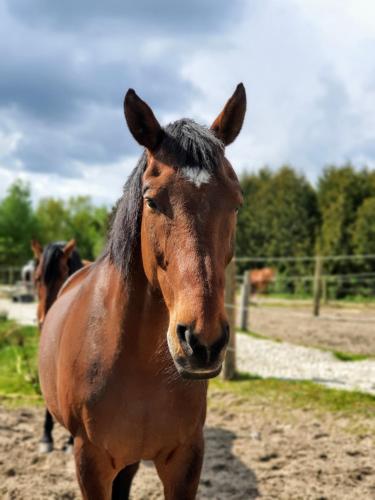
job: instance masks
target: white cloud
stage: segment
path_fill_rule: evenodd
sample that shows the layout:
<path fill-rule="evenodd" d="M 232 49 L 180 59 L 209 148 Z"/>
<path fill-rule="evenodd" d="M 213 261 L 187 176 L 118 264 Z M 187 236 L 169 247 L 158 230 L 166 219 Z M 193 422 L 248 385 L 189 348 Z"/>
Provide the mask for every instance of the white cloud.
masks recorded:
<path fill-rule="evenodd" d="M 227 46 L 197 51 L 182 69 L 183 75 L 202 91 L 202 97 L 194 100 L 192 110 L 197 117 L 207 120 L 212 118 L 218 104 L 228 98 L 236 83 L 243 80 L 247 88 L 248 108 L 245 126 L 241 136 L 227 153 L 239 171 L 245 166 L 258 167 L 265 163 L 275 166 L 285 162 L 291 162 L 303 170 L 313 181 L 326 162 L 342 162 L 351 158 L 372 164 L 374 159 L 363 150 L 371 137 L 375 137 L 375 25 L 375 4 L 368 2 L 317 1 L 293 0 L 283 3 L 270 0 L 266 2 L 249 2 L 242 22 L 229 36 Z"/>
<path fill-rule="evenodd" d="M 372 0 L 256 0 L 248 1 L 240 21 L 228 23 L 216 30 L 178 35 L 178 30 L 148 36 L 147 28 L 140 24 L 131 32 L 123 33 L 118 22 L 112 34 L 109 24 L 101 25 L 98 37 L 93 25 L 80 37 L 79 29 L 67 31 L 19 23 L 0 7 L 0 11 L 9 22 L 11 32 L 6 41 L 11 56 L 13 81 L 5 89 L 13 100 L 3 104 L 0 85 L 0 198 L 11 181 L 20 175 L 31 181 L 35 199 L 48 194 L 65 197 L 75 194 L 91 194 L 97 201 L 114 202 L 131 167 L 136 164 L 134 142 L 124 125 L 121 99 L 126 86 L 134 86 L 153 108 L 162 124 L 186 115 L 209 126 L 221 110 L 238 82 L 243 81 L 247 89 L 248 109 L 244 130 L 226 153 L 238 172 L 246 168 L 256 169 L 265 164 L 275 167 L 289 161 L 315 181 L 325 163 L 351 161 L 375 166 L 375 4 Z M 13 87 L 18 81 L 27 81 L 27 86 L 16 92 Z M 24 53 L 19 39 L 31 49 Z M 47 93 L 39 87 L 39 82 L 45 82 Z M 54 60 L 60 61 L 56 68 L 52 67 Z M 28 74 L 35 67 L 37 75 Z M 14 101 L 16 93 L 21 102 Z"/>
<path fill-rule="evenodd" d="M 17 179 L 21 179 L 29 183 L 32 187 L 32 193 L 34 204 L 41 198 L 49 197 L 53 197 L 65 199 L 74 196 L 84 195 L 91 196 L 95 203 L 104 205 L 111 207 L 122 194 L 122 188 L 129 174 L 135 166 L 137 161 L 137 157 L 128 157 L 110 164 L 92 164 L 94 165 L 80 164 L 76 167 L 81 171 L 81 177 L 63 178 L 54 173 L 26 172 L 28 171 L 16 172 L 12 172 L 8 169 L 0 165 L 0 198 L 6 194 L 6 187 Z"/>

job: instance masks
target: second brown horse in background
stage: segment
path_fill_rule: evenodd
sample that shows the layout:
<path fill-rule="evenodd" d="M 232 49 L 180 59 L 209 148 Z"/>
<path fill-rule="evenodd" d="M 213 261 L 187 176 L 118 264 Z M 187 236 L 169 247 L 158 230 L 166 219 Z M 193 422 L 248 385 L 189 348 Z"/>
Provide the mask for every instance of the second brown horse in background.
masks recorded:
<path fill-rule="evenodd" d="M 56 242 L 48 244 L 44 249 L 38 241 L 32 240 L 31 245 L 36 262 L 34 277 L 34 282 L 38 297 L 37 318 L 39 328 L 41 331 L 47 312 L 56 299 L 59 291 L 66 280 L 70 276 L 76 271 L 83 267 L 83 263 L 76 248 L 75 239 L 68 242 Z M 47 453 L 53 450 L 53 420 L 51 415 L 47 408 L 45 415 L 43 434 L 39 446 L 40 452 Z M 74 443 L 71 436 L 63 447 L 66 449 L 71 448 Z"/>
<path fill-rule="evenodd" d="M 268 285 L 274 281 L 276 275 L 276 271 L 271 268 L 263 268 L 259 269 L 256 269 L 249 271 L 249 275 L 251 288 L 251 293 L 255 294 L 258 293 L 267 293 Z"/>

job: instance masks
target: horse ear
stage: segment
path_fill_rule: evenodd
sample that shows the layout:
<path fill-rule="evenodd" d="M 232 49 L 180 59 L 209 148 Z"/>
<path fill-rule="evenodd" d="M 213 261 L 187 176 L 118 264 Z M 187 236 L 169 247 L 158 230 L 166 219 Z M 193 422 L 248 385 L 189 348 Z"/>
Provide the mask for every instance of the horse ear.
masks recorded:
<path fill-rule="evenodd" d="M 34 254 L 34 257 L 39 260 L 42 255 L 43 251 L 43 249 L 40 243 L 36 240 L 32 240 L 31 243 L 31 247 Z"/>
<path fill-rule="evenodd" d="M 76 241 L 73 239 L 72 239 L 66 243 L 63 249 L 63 253 L 66 258 L 69 258 L 74 250 L 76 245 Z"/>
<path fill-rule="evenodd" d="M 223 110 L 222 111 L 213 123 L 211 127 L 217 137 L 223 142 L 225 146 L 233 142 L 239 133 L 242 127 L 246 110 L 246 94 L 244 84 L 239 83 L 232 97 L 227 102 Z"/>
<path fill-rule="evenodd" d="M 152 152 L 156 150 L 162 141 L 164 133 L 159 123 L 155 117 L 153 112 L 146 102 L 139 98 L 133 89 L 129 89 L 125 96 L 124 105 L 124 111 L 126 120 L 130 131 L 137 142 Z"/>

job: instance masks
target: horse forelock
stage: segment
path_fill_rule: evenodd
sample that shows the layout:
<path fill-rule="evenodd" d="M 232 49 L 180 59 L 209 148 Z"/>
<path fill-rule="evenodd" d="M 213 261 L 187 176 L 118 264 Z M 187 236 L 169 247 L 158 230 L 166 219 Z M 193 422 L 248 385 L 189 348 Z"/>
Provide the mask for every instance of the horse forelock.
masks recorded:
<path fill-rule="evenodd" d="M 160 150 L 160 156 L 177 169 L 182 168 L 186 168 L 202 170 L 212 173 L 217 169 L 224 151 L 224 145 L 209 128 L 199 125 L 195 121 L 187 119 L 183 119 L 172 123 L 165 127 L 165 137 Z"/>
<path fill-rule="evenodd" d="M 55 242 L 47 245 L 43 252 L 42 275 L 43 280 L 46 285 L 48 285 L 52 282 L 54 278 L 58 277 L 59 261 L 62 255 L 63 251 L 63 243 L 59 242 Z"/>
<path fill-rule="evenodd" d="M 224 153 L 224 145 L 209 128 L 203 126 L 190 119 L 182 119 L 167 125 L 164 129 L 164 138 L 155 158 L 168 164 L 180 171 L 197 185 L 208 181 L 211 175 L 215 175 L 215 172 L 219 166 Z M 129 277 L 131 264 L 138 249 L 142 211 L 142 178 L 147 166 L 147 155 L 145 150 L 138 163 L 130 175 L 123 189 L 123 195 L 118 201 L 115 207 L 106 248 L 102 257 L 108 256 L 120 270 L 126 279 Z"/>

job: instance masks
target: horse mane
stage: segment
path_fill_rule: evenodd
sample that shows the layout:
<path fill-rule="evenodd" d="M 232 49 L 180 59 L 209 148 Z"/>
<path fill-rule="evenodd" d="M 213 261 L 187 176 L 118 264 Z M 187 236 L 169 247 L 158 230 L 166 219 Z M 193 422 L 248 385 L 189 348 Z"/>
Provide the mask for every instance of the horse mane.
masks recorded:
<path fill-rule="evenodd" d="M 113 215 L 107 243 L 102 258 L 108 256 L 120 271 L 127 281 L 130 276 L 130 269 L 136 253 L 139 248 L 139 240 L 142 211 L 142 177 L 147 165 L 147 156 L 145 150 L 140 159 L 124 185 L 122 197 L 118 200 L 113 211 Z M 187 167 L 203 170 L 214 173 L 224 152 L 224 145 L 214 134 L 211 130 L 189 119 L 182 119 L 167 125 L 164 129 L 164 137 L 161 145 L 155 157 L 177 169 Z"/>
<path fill-rule="evenodd" d="M 58 277 L 59 261 L 63 253 L 63 249 L 66 243 L 67 242 L 55 242 L 47 245 L 43 252 L 43 259 L 42 276 L 43 280 L 47 286 L 49 285 Z M 74 249 L 68 260 L 69 276 L 79 269 L 83 267 L 83 264 L 80 257 L 78 250 Z"/>

